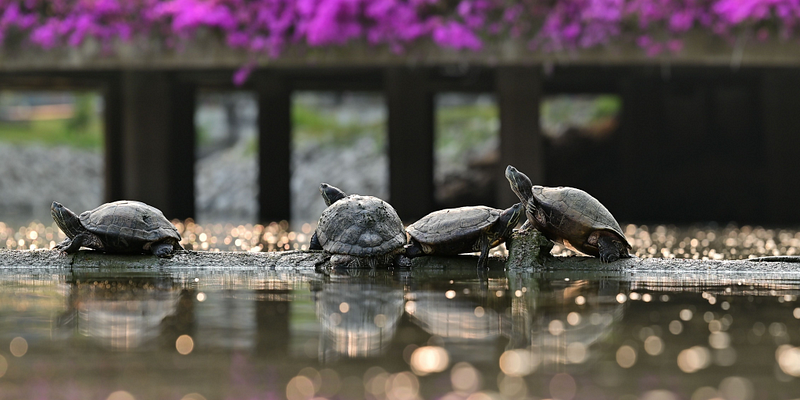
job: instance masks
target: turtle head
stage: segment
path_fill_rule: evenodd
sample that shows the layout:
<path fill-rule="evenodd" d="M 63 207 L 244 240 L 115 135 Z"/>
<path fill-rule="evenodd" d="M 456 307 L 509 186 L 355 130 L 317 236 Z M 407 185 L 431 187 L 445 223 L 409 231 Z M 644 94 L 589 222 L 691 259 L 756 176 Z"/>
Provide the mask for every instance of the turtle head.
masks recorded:
<path fill-rule="evenodd" d="M 508 165 L 505 171 L 505 176 L 509 183 L 512 190 L 524 204 L 533 200 L 532 183 L 528 176 L 521 172 L 511 165 Z"/>
<path fill-rule="evenodd" d="M 78 216 L 73 212 L 58 202 L 54 201 L 51 206 L 51 215 L 57 225 L 69 238 L 73 238 L 79 234 L 84 229 Z"/>
<path fill-rule="evenodd" d="M 499 237 L 504 239 L 509 237 L 514 229 L 518 224 L 523 215 L 525 215 L 525 208 L 522 203 L 517 203 L 512 206 L 501 213 L 495 225 L 498 236 Z"/>
<path fill-rule="evenodd" d="M 324 201 L 327 207 L 339 200 L 347 196 L 344 191 L 343 191 L 338 188 L 333 186 L 326 183 L 321 183 L 319 189 Z"/>

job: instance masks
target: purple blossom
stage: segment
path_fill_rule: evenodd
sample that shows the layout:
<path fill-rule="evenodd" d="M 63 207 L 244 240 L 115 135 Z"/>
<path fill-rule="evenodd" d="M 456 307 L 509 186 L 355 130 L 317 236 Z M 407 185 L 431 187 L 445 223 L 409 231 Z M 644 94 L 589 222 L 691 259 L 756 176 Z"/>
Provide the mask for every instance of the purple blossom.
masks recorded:
<path fill-rule="evenodd" d="M 246 82 L 252 72 L 255 68 L 255 63 L 248 63 L 248 64 L 238 69 L 234 74 L 232 78 L 232 81 L 236 86 L 240 86 Z"/>
<path fill-rule="evenodd" d="M 51 19 L 46 23 L 35 28 L 31 34 L 31 41 L 39 45 L 43 48 L 47 49 L 55 47 L 57 43 L 58 35 L 57 31 L 58 25 L 58 21 Z"/>
<path fill-rule="evenodd" d="M 417 41 L 430 41 L 441 47 L 479 52 L 494 40 L 503 40 L 508 37 L 530 41 L 532 51 L 576 49 L 605 45 L 614 42 L 633 43 L 650 55 L 683 50 L 683 34 L 697 30 L 731 41 L 741 32 L 747 32 L 759 41 L 774 38 L 792 39 L 799 36 L 795 29 L 800 23 L 800 0 L 554 0 L 546 2 L 535 0 L 163 0 L 0 0 L 0 45 L 8 45 L 9 37 L 22 38 L 22 45 L 50 49 L 60 46 L 80 46 L 88 39 L 98 41 L 107 51 L 113 51 L 117 42 L 142 37 L 158 40 L 164 45 L 178 49 L 195 38 L 199 31 L 210 32 L 229 46 L 255 55 L 264 54 L 278 58 L 288 46 L 345 46 L 355 42 L 386 47 L 399 54 Z M 235 80 L 243 83 L 252 66 L 245 66 L 236 73 Z"/>
<path fill-rule="evenodd" d="M 361 0 L 300 0 L 302 12 L 306 23 L 301 26 L 301 31 L 309 45 L 315 46 L 329 44 L 343 44 L 362 35 L 362 25 L 358 22 L 361 6 Z"/>
<path fill-rule="evenodd" d="M 463 49 L 480 50 L 483 44 L 476 34 L 463 25 L 452 21 L 443 24 L 433 30 L 433 38 L 434 42 L 442 46 L 457 49 Z"/>

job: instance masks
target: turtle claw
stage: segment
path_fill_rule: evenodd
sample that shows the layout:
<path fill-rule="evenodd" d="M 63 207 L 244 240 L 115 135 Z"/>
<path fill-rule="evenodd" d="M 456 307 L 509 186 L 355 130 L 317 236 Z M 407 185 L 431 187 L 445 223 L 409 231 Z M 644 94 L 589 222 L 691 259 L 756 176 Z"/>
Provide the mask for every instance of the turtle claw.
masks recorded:
<path fill-rule="evenodd" d="M 66 247 L 68 246 L 63 246 L 62 244 L 58 244 L 53 247 L 52 250 L 57 252 L 60 257 L 64 257 L 68 255 L 69 254 L 66 250 Z"/>
<path fill-rule="evenodd" d="M 70 246 L 71 242 L 71 240 L 70 239 L 66 239 L 60 243 L 55 245 L 51 250 L 55 250 L 59 252 L 61 256 L 66 256 L 67 254 L 66 249 Z"/>
<path fill-rule="evenodd" d="M 600 254 L 600 258 L 601 262 L 605 263 L 609 263 L 617 261 L 620 257 L 618 255 L 611 253 L 613 254 Z"/>

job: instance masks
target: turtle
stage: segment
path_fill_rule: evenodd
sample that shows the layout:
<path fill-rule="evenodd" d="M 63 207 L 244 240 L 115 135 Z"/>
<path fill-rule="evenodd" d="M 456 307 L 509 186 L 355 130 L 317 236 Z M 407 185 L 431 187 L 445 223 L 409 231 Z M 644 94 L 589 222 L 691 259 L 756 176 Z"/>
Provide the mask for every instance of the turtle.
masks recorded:
<path fill-rule="evenodd" d="M 395 264 L 402 255 L 407 238 L 403 223 L 392 206 L 377 197 L 353 194 L 348 196 L 344 191 L 323 182 L 319 188 L 327 207 L 320 216 L 319 222 L 308 249 L 315 250 L 323 250 L 330 255 L 330 264 L 334 267 L 373 267 Z"/>
<path fill-rule="evenodd" d="M 83 246 L 109 253 L 151 253 L 159 257 L 171 257 L 175 251 L 184 249 L 180 244 L 181 237 L 178 231 L 159 209 L 138 201 L 122 200 L 103 204 L 96 208 L 77 215 L 61 204 L 55 201 L 51 204 L 51 214 L 58 227 L 67 235 L 67 239 L 53 247 L 67 254 L 76 252 Z"/>
<path fill-rule="evenodd" d="M 425 255 L 455 255 L 467 252 L 480 252 L 478 263 L 478 268 L 486 268 L 488 261 L 488 254 L 490 249 L 506 241 L 524 213 L 524 208 L 521 203 L 517 203 L 509 208 L 504 210 L 486 206 L 469 206 L 439 210 L 431 213 L 405 228 L 410 237 L 405 253 L 407 257 L 412 258 Z"/>
<path fill-rule="evenodd" d="M 629 253 L 631 247 L 615 218 L 598 200 L 582 190 L 570 187 L 552 187 L 534 186 L 526 175 L 510 165 L 506 168 L 505 175 L 510 184 L 511 188 L 525 206 L 527 220 L 521 229 L 527 229 L 531 226 L 540 231 L 551 241 L 561 243 L 569 248 L 588 255 L 599 257 L 601 261 L 606 263 L 615 261 L 621 258 L 631 257 Z"/>

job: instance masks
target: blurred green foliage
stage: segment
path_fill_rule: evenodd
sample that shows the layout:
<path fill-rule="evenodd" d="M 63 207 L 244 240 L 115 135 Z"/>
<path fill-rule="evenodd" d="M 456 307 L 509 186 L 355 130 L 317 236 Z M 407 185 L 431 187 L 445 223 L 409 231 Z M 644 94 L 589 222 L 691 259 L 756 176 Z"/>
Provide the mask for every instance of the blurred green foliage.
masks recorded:
<path fill-rule="evenodd" d="M 499 110 L 494 102 L 475 102 L 467 104 L 442 106 L 437 107 L 436 116 L 436 125 L 435 146 L 436 150 L 450 149 L 456 153 L 461 154 L 499 135 Z"/>
<path fill-rule="evenodd" d="M 346 146 L 365 136 L 372 137 L 378 146 L 383 147 L 386 139 L 386 121 L 365 122 L 348 120 L 344 121 L 337 117 L 337 112 L 309 105 L 295 102 L 292 111 L 292 118 L 295 140 L 301 143 L 305 141 L 314 141 L 325 145 Z M 435 144 L 436 148 L 455 147 L 464 151 L 497 135 L 499 124 L 498 108 L 493 104 L 481 102 L 468 104 L 437 107 L 436 118 L 436 137 Z"/>
<path fill-rule="evenodd" d="M 98 95 L 93 93 L 74 93 L 74 111 L 71 118 L 21 121 L 0 121 L 0 141 L 12 143 L 37 143 L 47 145 L 65 145 L 88 149 L 101 149 L 103 142 L 103 118 L 97 111 Z M 311 141 L 324 145 L 346 146 L 365 136 L 373 138 L 380 150 L 385 146 L 386 138 L 385 119 L 341 118 L 340 111 L 335 107 L 322 107 L 302 102 L 293 103 L 292 118 L 295 140 L 299 143 Z M 446 149 L 456 153 L 462 153 L 496 136 L 499 130 L 499 110 L 493 101 L 475 101 L 461 104 L 436 107 L 436 150 Z M 548 126 L 548 121 L 562 124 L 569 121 L 580 123 L 618 115 L 622 107 L 620 97 L 610 94 L 587 98 L 565 96 L 542 102 L 541 109 L 543 123 Z M 198 126 L 198 145 L 209 140 L 203 126 Z M 247 154 L 256 154 L 258 140 L 254 138 L 248 141 Z"/>
<path fill-rule="evenodd" d="M 347 145 L 366 135 L 375 139 L 377 145 L 382 147 L 385 141 L 385 122 L 378 122 L 344 121 L 338 118 L 335 110 L 329 110 L 301 103 L 296 101 L 292 108 L 292 121 L 295 140 L 302 142 L 310 140 L 325 144 L 342 146 Z"/>
<path fill-rule="evenodd" d="M 616 117 L 620 112 L 622 108 L 622 100 L 620 96 L 616 95 L 600 95 L 595 98 L 594 101 L 596 109 L 593 117 L 597 119 L 611 117 Z"/>
<path fill-rule="evenodd" d="M 86 149 L 102 150 L 103 142 L 103 123 L 101 114 L 97 112 L 98 95 L 91 93 L 75 93 L 74 113 L 70 118 L 58 119 L 47 119 L 16 121 L 0 121 L 0 141 L 8 143 L 21 144 L 35 143 L 50 146 L 63 145 Z"/>
<path fill-rule="evenodd" d="M 560 137 L 568 128 L 578 128 L 585 131 L 590 131 L 598 126 L 605 124 L 610 120 L 615 120 L 622 109 L 622 101 L 620 96 L 612 94 L 598 95 L 571 95 L 555 95 L 545 97 L 540 106 L 540 119 L 543 132 L 546 136 L 553 138 Z"/>

